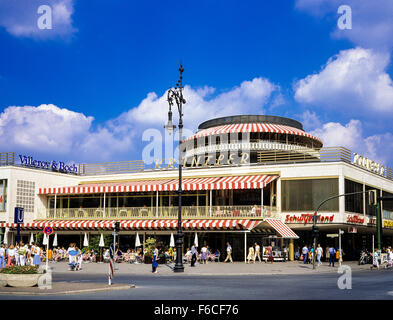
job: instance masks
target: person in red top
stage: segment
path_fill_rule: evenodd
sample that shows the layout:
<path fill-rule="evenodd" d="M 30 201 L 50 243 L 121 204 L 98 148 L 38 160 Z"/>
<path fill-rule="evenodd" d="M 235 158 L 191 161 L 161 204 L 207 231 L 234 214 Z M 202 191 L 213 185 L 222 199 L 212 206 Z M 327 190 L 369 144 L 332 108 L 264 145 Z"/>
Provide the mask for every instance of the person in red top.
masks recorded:
<path fill-rule="evenodd" d="M 273 257 L 273 254 L 272 247 L 270 244 L 268 247 L 268 260 L 271 261 L 272 264 L 274 259 Z"/>

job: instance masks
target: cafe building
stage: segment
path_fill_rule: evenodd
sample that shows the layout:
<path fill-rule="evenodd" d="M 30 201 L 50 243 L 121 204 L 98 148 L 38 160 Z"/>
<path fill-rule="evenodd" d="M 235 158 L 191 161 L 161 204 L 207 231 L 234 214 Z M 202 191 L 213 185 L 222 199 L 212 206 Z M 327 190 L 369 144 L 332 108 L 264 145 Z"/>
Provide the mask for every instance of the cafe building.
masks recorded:
<path fill-rule="evenodd" d="M 317 213 L 317 225 L 321 231 L 319 241 L 323 247 L 332 244 L 338 246 L 338 239 L 330 236 L 342 230 L 344 259 L 355 259 L 363 246 L 371 250 L 373 237 L 376 233 L 376 208 L 368 203 L 368 190 L 376 190 L 382 196 L 393 196 L 393 175 L 391 169 L 342 147 L 323 147 L 323 141 L 303 130 L 302 124 L 295 120 L 276 116 L 248 115 L 213 119 L 200 124 L 196 133 L 181 142 L 183 174 L 182 185 L 182 225 L 184 233 L 184 250 L 192 245 L 197 235 L 199 247 L 205 244 L 224 253 L 226 241 L 232 244 L 234 260 L 244 261 L 249 247 L 256 242 L 263 246 L 273 244 L 278 261 L 283 247 L 287 246 L 290 260 L 298 248 L 312 243 L 311 230 L 313 213 L 320 203 L 329 197 L 354 192 L 365 193 L 335 198 L 325 203 Z M 82 237 L 112 233 L 115 220 L 120 222 L 120 247 L 133 249 L 136 233 L 143 238 L 154 237 L 168 247 L 171 233 L 176 233 L 178 208 L 178 169 L 172 160 L 166 161 L 158 158 L 154 167 L 148 169 L 142 161 L 130 161 L 94 164 L 67 164 L 60 161 L 49 161 L 11 152 L 0 154 L 0 217 L 1 237 L 7 244 L 15 241 L 14 207 L 24 207 L 24 222 L 20 225 L 22 238 L 27 242 L 33 234 L 42 233 L 45 226 L 52 226 L 58 238 L 58 245 L 67 246 L 69 242 L 82 243 Z M 382 202 L 383 245 L 392 245 L 393 233 L 393 203 Z"/>

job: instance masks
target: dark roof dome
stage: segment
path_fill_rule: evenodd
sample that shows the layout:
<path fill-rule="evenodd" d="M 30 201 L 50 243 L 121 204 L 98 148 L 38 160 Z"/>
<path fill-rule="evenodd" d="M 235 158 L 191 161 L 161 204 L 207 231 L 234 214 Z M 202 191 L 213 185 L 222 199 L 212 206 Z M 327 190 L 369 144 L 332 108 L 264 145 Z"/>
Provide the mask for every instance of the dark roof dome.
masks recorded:
<path fill-rule="evenodd" d="M 283 125 L 295 128 L 304 131 L 301 123 L 295 120 L 288 118 L 278 116 L 262 115 L 237 115 L 235 116 L 230 116 L 217 118 L 209 120 L 204 122 L 199 125 L 198 130 L 201 130 L 213 127 L 222 126 L 220 125 L 251 123 L 265 123 Z"/>

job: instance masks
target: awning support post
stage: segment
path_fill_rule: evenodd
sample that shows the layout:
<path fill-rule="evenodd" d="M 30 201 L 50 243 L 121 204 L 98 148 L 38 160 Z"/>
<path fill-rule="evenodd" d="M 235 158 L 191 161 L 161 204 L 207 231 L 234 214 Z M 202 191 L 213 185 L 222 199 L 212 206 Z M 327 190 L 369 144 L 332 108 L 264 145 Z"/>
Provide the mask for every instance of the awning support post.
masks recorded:
<path fill-rule="evenodd" d="M 106 219 L 106 193 L 104 193 L 104 197 L 103 208 L 103 215 Z"/>
<path fill-rule="evenodd" d="M 209 214 L 211 218 L 212 214 L 212 189 L 210 189 L 210 194 L 209 201 L 210 199 L 209 204 L 210 204 L 209 209 Z"/>
<path fill-rule="evenodd" d="M 55 194 L 54 203 L 54 218 L 58 217 L 56 216 L 57 202 L 57 194 Z"/>
<path fill-rule="evenodd" d="M 159 203 L 159 198 L 158 189 L 156 192 L 156 217 L 158 217 Z"/>
<path fill-rule="evenodd" d="M 244 234 L 244 261 L 246 264 L 247 260 L 247 231 L 245 231 Z"/>

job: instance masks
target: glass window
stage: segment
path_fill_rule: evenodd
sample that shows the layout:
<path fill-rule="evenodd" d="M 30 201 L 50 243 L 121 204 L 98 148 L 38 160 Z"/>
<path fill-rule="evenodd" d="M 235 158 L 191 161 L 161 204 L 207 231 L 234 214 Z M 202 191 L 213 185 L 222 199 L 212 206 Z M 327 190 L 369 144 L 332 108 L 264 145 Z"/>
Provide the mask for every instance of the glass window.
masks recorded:
<path fill-rule="evenodd" d="M 321 202 L 326 199 L 335 195 L 338 195 L 338 179 L 334 178 L 330 179 L 317 179 L 295 180 L 282 180 L 282 211 L 314 211 Z M 338 199 L 334 199 L 325 203 L 320 209 L 320 211 L 339 211 L 339 203 Z"/>
<path fill-rule="evenodd" d="M 353 195 L 345 196 L 345 211 L 350 212 L 356 213 L 363 214 L 363 195 L 361 194 L 357 194 Z M 364 191 L 363 190 L 363 185 L 359 183 L 346 179 L 345 180 L 345 193 L 360 192 Z"/>
<path fill-rule="evenodd" d="M 384 201 L 383 200 L 382 206 L 384 211 L 388 211 L 392 213 L 393 215 L 393 200 L 387 201 L 388 200 Z M 392 197 L 393 199 L 393 194 L 385 191 L 383 191 L 383 197 Z M 390 218 L 390 215 L 389 216 Z"/>
<path fill-rule="evenodd" d="M 7 202 L 7 180 L 3 179 L 5 180 L 0 180 L 0 211 L 4 211 L 6 210 Z"/>

